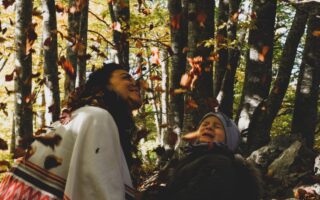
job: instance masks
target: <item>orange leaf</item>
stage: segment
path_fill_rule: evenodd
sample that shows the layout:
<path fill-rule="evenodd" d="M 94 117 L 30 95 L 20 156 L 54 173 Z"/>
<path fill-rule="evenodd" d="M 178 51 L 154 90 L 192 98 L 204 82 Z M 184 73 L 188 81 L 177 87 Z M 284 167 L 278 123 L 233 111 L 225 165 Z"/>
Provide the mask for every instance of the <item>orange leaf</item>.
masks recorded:
<path fill-rule="evenodd" d="M 199 26 L 203 28 L 205 27 L 204 23 L 205 23 L 207 17 L 206 13 L 202 13 L 204 12 L 200 13 L 197 15 L 197 21 L 199 22 Z"/>
<path fill-rule="evenodd" d="M 315 30 L 317 31 L 313 31 L 312 34 L 313 36 L 318 37 L 320 36 L 320 30 Z"/>
<path fill-rule="evenodd" d="M 153 81 L 161 81 L 162 80 L 160 76 L 156 75 L 151 75 L 149 79 Z"/>
<path fill-rule="evenodd" d="M 173 94 L 182 94 L 187 92 L 187 90 L 182 88 L 177 88 L 179 89 L 175 89 L 173 92 Z"/>
<path fill-rule="evenodd" d="M 177 14 L 171 17 L 171 26 L 172 28 L 178 30 L 176 29 L 180 29 L 180 25 L 181 15 L 180 13 L 178 14 Z"/>
<path fill-rule="evenodd" d="M 197 109 L 198 107 L 198 105 L 195 100 L 194 100 L 190 98 L 186 101 L 187 108 L 190 109 Z"/>
<path fill-rule="evenodd" d="M 59 61 L 59 63 L 67 74 L 72 78 L 75 78 L 75 73 L 74 68 L 72 64 L 69 60 L 66 60 L 64 56 L 62 56 Z"/>
<path fill-rule="evenodd" d="M 267 46 L 263 46 L 262 51 L 261 49 L 261 54 L 260 52 L 258 57 L 259 61 L 264 62 L 265 61 L 265 57 L 269 50 L 269 47 Z"/>

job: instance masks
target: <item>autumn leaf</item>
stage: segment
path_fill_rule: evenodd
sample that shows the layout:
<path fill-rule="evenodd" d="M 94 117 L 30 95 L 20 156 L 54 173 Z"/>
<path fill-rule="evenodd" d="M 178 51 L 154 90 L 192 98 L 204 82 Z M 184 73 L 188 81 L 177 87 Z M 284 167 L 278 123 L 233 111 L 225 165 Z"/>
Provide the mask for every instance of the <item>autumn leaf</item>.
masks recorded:
<path fill-rule="evenodd" d="M 26 49 L 27 55 L 34 52 L 34 49 L 33 51 L 32 47 L 34 43 L 37 38 L 37 35 L 35 31 L 35 27 L 37 26 L 36 22 L 35 24 L 30 25 L 28 29 L 26 34 L 27 36 Z"/>
<path fill-rule="evenodd" d="M 135 46 L 137 47 L 135 48 L 139 48 L 143 47 L 143 44 L 141 40 L 137 40 Z"/>
<path fill-rule="evenodd" d="M 234 23 L 236 23 L 238 21 L 239 13 L 240 12 L 235 12 L 230 18 L 230 20 Z"/>
<path fill-rule="evenodd" d="M 38 8 L 34 8 L 32 12 L 32 16 L 38 17 L 39 19 L 43 19 L 42 14 L 42 12 L 38 10 L 36 9 Z"/>
<path fill-rule="evenodd" d="M 2 0 L 2 3 L 5 9 L 12 5 L 15 1 L 16 0 Z"/>
<path fill-rule="evenodd" d="M 152 75 L 148 78 L 152 81 L 161 81 L 162 79 L 160 76 L 156 75 Z"/>
<path fill-rule="evenodd" d="M 142 69 L 141 65 L 139 65 L 136 70 L 135 73 L 136 74 L 140 75 L 142 73 Z"/>
<path fill-rule="evenodd" d="M 147 15 L 151 14 L 151 10 L 147 8 L 142 8 L 142 11 L 141 11 L 144 15 L 148 16 Z"/>
<path fill-rule="evenodd" d="M 45 39 L 43 45 L 48 47 L 51 46 L 52 40 L 52 39 L 53 38 L 49 37 Z"/>
<path fill-rule="evenodd" d="M 64 12 L 65 9 L 62 3 L 60 2 L 58 3 L 56 3 L 55 7 L 57 12 L 59 13 Z"/>
<path fill-rule="evenodd" d="M 173 16 L 172 15 L 170 22 L 171 20 L 171 26 L 172 28 L 178 30 L 176 29 L 180 29 L 181 14 L 179 14 L 181 13 L 177 14 Z"/>
<path fill-rule="evenodd" d="M 8 116 L 7 107 L 7 103 L 2 103 L 1 101 L 0 106 L 0 110 L 7 116 Z"/>
<path fill-rule="evenodd" d="M 218 61 L 219 59 L 219 54 L 218 53 L 215 53 L 211 54 L 208 58 L 209 61 Z"/>
<path fill-rule="evenodd" d="M 0 150 L 7 150 L 8 148 L 7 142 L 1 138 L 0 139 Z"/>
<path fill-rule="evenodd" d="M 186 103 L 187 109 L 197 109 L 198 107 L 198 103 L 197 105 L 196 101 L 191 98 L 187 99 Z"/>
<path fill-rule="evenodd" d="M 265 57 L 268 52 L 270 48 L 267 46 L 263 46 L 261 52 L 260 52 L 258 57 L 259 61 L 264 62 L 265 61 Z"/>
<path fill-rule="evenodd" d="M 320 36 L 320 30 L 315 30 L 317 31 L 313 31 L 312 34 L 313 36 L 318 37 Z"/>
<path fill-rule="evenodd" d="M 72 78 L 75 78 L 75 73 L 74 68 L 71 62 L 68 60 L 63 56 L 61 56 L 59 62 L 59 63 L 67 74 Z"/>
<path fill-rule="evenodd" d="M 46 157 L 44 163 L 44 168 L 48 170 L 53 168 L 57 167 L 62 164 L 62 158 L 60 158 L 54 155 L 50 155 Z"/>
<path fill-rule="evenodd" d="M 13 72 L 10 74 L 5 75 L 5 81 L 7 81 L 8 82 L 13 80 L 15 71 L 14 69 Z"/>
<path fill-rule="evenodd" d="M 36 94 L 35 90 L 33 93 L 25 97 L 25 101 L 28 105 L 28 103 L 33 103 L 35 99 L 36 95 Z"/>
<path fill-rule="evenodd" d="M 199 24 L 200 27 L 204 28 L 205 26 L 205 24 L 204 24 L 206 20 L 207 16 L 206 13 L 200 12 L 197 16 L 197 20 Z"/>
<path fill-rule="evenodd" d="M 4 37 L 0 36 L 0 43 L 4 43 L 6 40 Z"/>
<path fill-rule="evenodd" d="M 157 85 L 154 89 L 155 93 L 156 92 L 162 93 L 166 91 L 159 85 Z"/>

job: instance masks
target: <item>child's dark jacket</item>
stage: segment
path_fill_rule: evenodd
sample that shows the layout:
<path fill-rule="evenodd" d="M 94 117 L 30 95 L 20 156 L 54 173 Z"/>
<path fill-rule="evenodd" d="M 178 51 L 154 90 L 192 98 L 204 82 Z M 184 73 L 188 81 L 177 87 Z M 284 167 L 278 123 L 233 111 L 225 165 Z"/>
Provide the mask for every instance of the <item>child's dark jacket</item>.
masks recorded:
<path fill-rule="evenodd" d="M 190 148 L 190 152 L 187 156 L 171 166 L 168 171 L 168 182 L 164 190 L 161 191 L 156 199 L 171 200 L 256 200 L 260 198 L 260 183 L 259 175 L 253 166 L 246 161 L 239 155 L 235 155 L 224 146 L 215 144 L 209 148 L 208 145 L 198 145 Z"/>

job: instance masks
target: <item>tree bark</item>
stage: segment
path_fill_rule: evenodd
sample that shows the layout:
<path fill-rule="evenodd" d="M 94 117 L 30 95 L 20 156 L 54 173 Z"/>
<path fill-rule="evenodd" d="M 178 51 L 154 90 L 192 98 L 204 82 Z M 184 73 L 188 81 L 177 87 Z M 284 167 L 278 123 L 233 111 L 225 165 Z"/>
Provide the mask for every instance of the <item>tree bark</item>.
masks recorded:
<path fill-rule="evenodd" d="M 245 79 L 239 108 L 236 121 L 238 122 L 238 126 L 241 132 L 242 131 L 248 128 L 252 115 L 254 111 L 262 100 L 268 97 L 271 82 L 272 68 L 273 45 L 275 17 L 276 11 L 276 0 L 255 0 L 253 3 L 252 20 L 255 20 L 255 27 L 250 29 L 249 36 L 249 41 L 248 41 L 250 48 L 247 53 L 246 58 L 246 62 Z"/>
<path fill-rule="evenodd" d="M 78 53 L 76 45 L 78 45 L 79 39 L 79 34 L 78 36 L 79 31 L 80 21 L 80 12 L 79 7 L 77 4 L 76 0 L 69 0 L 69 4 L 68 23 L 68 37 L 69 37 L 71 41 L 68 41 L 67 48 L 67 60 L 71 63 L 75 73 L 72 77 L 67 73 L 65 73 L 65 80 L 64 87 L 65 91 L 64 98 L 65 100 L 68 99 L 69 94 L 75 89 L 75 77 L 77 76 L 76 71 L 77 73 L 78 57 Z"/>
<path fill-rule="evenodd" d="M 187 2 L 180 0 L 169 0 L 168 4 L 168 8 L 170 16 L 171 46 L 173 53 L 171 57 L 171 62 L 172 64 L 170 69 L 169 82 L 170 86 L 169 87 L 171 91 L 180 88 L 180 80 L 182 75 L 185 71 L 186 65 L 186 54 L 183 50 L 183 48 L 187 47 Z M 182 128 L 183 122 L 183 114 L 184 110 L 183 101 L 183 94 L 175 94 L 170 96 L 169 101 L 169 126 L 176 134 L 180 134 Z"/>
<path fill-rule="evenodd" d="M 78 87 L 84 84 L 86 80 L 86 62 L 87 58 L 86 54 L 87 50 L 87 41 L 88 21 L 89 1 L 90 0 L 85 0 L 81 10 L 80 22 L 79 31 L 79 38 L 80 36 L 79 42 L 81 43 L 82 49 L 80 53 L 79 51 L 77 66 L 76 81 L 75 86 Z"/>
<path fill-rule="evenodd" d="M 295 100 L 295 104 L 293 117 L 292 124 L 292 134 L 297 134 L 304 138 L 308 147 L 312 148 L 314 143 L 314 135 L 317 122 L 317 101 L 319 97 L 320 69 L 320 37 L 316 34 L 319 30 L 320 24 L 320 19 L 315 15 L 311 15 L 308 20 L 306 41 L 298 80 Z"/>
<path fill-rule="evenodd" d="M 129 68 L 129 45 L 128 36 L 130 27 L 129 24 L 130 17 L 129 0 L 117 0 L 113 1 L 109 1 L 109 7 L 111 18 L 113 25 L 113 41 L 115 45 L 117 53 L 117 58 L 116 62 L 124 66 Z"/>
<path fill-rule="evenodd" d="M 206 101 L 213 97 L 213 85 L 212 62 L 208 59 L 214 48 L 209 48 L 200 43 L 208 39 L 212 38 L 214 34 L 214 8 L 215 2 L 211 0 L 205 0 L 203 1 L 189 1 L 188 8 L 188 46 L 189 50 L 187 56 L 189 61 L 187 65 L 187 70 L 190 70 L 192 68 L 190 60 L 191 60 L 201 67 L 201 73 L 199 76 L 194 88 L 191 92 L 191 95 L 186 95 L 186 103 L 184 111 L 183 130 L 184 133 L 193 130 L 198 123 L 202 116 L 208 111 L 212 111 L 209 105 L 207 105 Z M 197 108 L 190 108 L 190 100 L 195 102 L 197 104 Z M 199 57 L 201 61 L 196 61 Z"/>
<path fill-rule="evenodd" d="M 270 139 L 270 131 L 274 120 L 279 110 L 288 87 L 290 79 L 291 72 L 293 68 L 294 62 L 296 55 L 298 45 L 304 32 L 307 21 L 308 15 L 306 12 L 297 9 L 294 20 L 293 21 L 284 46 L 280 62 L 278 74 L 274 83 L 274 85 L 269 95 L 267 100 L 262 102 L 260 108 L 262 109 L 256 109 L 254 116 L 256 116 L 254 120 L 252 120 L 249 126 L 248 137 L 248 142 L 253 150 L 258 148 L 267 143 Z"/>
<path fill-rule="evenodd" d="M 239 64 L 240 56 L 240 45 L 236 45 L 232 47 L 229 47 L 228 52 L 228 65 L 225 72 L 222 83 L 221 88 L 217 97 L 218 102 L 220 103 L 219 109 L 229 117 L 232 118 L 233 116 L 234 87 L 235 77 L 236 70 Z M 238 14 L 241 0 L 229 0 L 229 19 L 228 36 L 228 40 L 231 42 L 237 40 L 237 33 L 238 17 L 234 17 Z"/>
<path fill-rule="evenodd" d="M 21 137 L 21 138 L 25 138 L 31 136 L 33 132 L 32 115 L 32 101 L 33 101 L 31 93 L 32 83 L 32 54 L 27 46 L 31 45 L 32 36 L 29 30 L 32 29 L 32 17 L 33 1 L 29 0 L 16 0 L 16 17 L 15 40 L 15 48 L 16 52 L 15 69 L 16 74 L 15 81 L 16 100 L 15 103 L 15 133 Z"/>
<path fill-rule="evenodd" d="M 42 0 L 43 16 L 43 44 L 44 66 L 45 88 L 46 116 L 47 123 L 49 124 L 59 119 L 60 111 L 60 96 L 58 76 L 58 72 L 57 59 L 58 59 L 57 52 L 57 24 L 56 17 L 55 0 Z"/>
<path fill-rule="evenodd" d="M 227 69 L 228 59 L 227 38 L 228 40 L 227 31 L 227 26 L 229 14 L 229 2 L 224 0 L 219 0 L 218 18 L 217 21 L 217 35 L 216 33 L 217 50 L 219 57 L 218 61 L 217 61 L 215 66 L 214 89 L 214 96 L 216 97 L 218 94 L 221 88 L 223 79 L 226 71 Z"/>

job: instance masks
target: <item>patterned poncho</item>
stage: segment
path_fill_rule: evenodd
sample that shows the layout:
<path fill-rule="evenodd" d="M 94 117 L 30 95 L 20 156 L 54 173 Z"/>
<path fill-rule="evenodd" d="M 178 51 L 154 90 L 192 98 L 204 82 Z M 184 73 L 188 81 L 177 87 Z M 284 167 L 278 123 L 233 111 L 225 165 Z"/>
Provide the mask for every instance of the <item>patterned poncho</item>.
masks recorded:
<path fill-rule="evenodd" d="M 15 199 L 46 200 L 60 199 L 83 200 L 93 199 L 98 200 L 114 200 L 133 199 L 134 192 L 128 168 L 120 143 L 118 129 L 110 113 L 104 109 L 92 106 L 85 106 L 74 111 L 71 116 L 71 120 L 68 124 L 64 125 L 59 122 L 53 124 L 51 130 L 45 135 L 54 139 L 55 145 L 49 145 L 40 140 L 34 141 L 31 145 L 28 156 L 17 160 L 16 164 L 8 174 L 4 178 L 0 185 L 0 199 L 5 200 Z"/>

